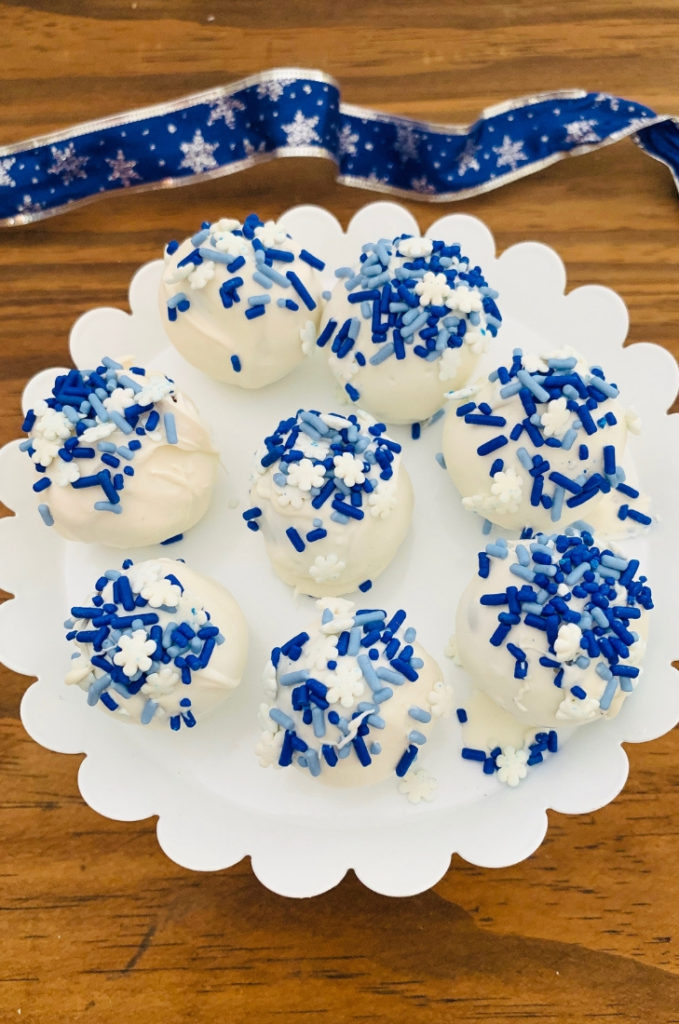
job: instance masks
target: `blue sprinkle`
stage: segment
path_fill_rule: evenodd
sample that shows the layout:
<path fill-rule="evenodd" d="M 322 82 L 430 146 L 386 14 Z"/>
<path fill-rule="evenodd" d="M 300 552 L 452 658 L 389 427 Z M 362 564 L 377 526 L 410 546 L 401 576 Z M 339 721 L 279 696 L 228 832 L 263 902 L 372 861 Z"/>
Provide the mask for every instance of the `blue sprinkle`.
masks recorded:
<path fill-rule="evenodd" d="M 468 716 L 466 710 L 463 708 L 459 708 L 455 711 L 459 722 L 462 724 L 466 723 L 468 720 Z"/>
<path fill-rule="evenodd" d="M 237 354 L 233 354 L 230 358 L 233 370 L 238 374 L 241 370 L 241 362 Z"/>

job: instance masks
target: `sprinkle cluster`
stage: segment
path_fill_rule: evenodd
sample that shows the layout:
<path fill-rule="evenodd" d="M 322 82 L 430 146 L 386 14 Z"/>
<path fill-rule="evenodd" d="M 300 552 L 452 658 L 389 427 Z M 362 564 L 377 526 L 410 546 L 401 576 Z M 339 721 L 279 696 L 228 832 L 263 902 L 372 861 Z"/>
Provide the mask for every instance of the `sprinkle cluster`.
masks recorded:
<path fill-rule="evenodd" d="M 315 776 L 334 767 L 344 758 L 353 757 L 366 769 L 381 752 L 380 734 L 387 725 L 385 714 L 396 687 L 408 686 L 418 680 L 423 661 L 414 654 L 415 629 L 405 626 L 406 612 L 400 609 L 389 620 L 384 609 L 361 609 L 354 612 L 351 602 L 326 600 L 318 603 L 323 608 L 320 634 L 312 639 L 305 631 L 272 651 L 267 696 L 280 704 L 280 691 L 289 688 L 290 714 L 275 705 L 262 705 L 265 729 L 258 748 L 261 763 L 287 766 L 294 762 Z M 405 776 L 427 739 L 421 728 L 437 716 L 450 713 L 452 700 L 449 689 L 440 681 L 428 696 L 426 708 L 414 703 L 408 712 L 412 725 L 403 738 L 404 749 L 395 769 L 397 777 Z M 314 746 L 298 734 L 301 724 L 311 727 L 317 742 Z"/>
<path fill-rule="evenodd" d="M 219 285 L 218 294 L 223 308 L 228 311 L 241 303 L 241 289 L 245 287 L 245 277 L 260 288 L 258 292 L 249 296 L 242 307 L 244 317 L 249 321 L 265 315 L 272 300 L 272 290 L 276 286 L 289 292 L 275 299 L 278 307 L 296 312 L 303 308 L 312 311 L 316 309 L 317 302 L 293 267 L 301 262 L 318 271 L 323 270 L 326 264 L 303 247 L 296 255 L 289 247 L 290 236 L 273 221 L 263 222 L 252 212 L 242 224 L 237 220 L 225 218 L 213 223 L 203 222 L 200 229 L 191 239 L 191 250 L 166 272 L 165 281 L 170 285 L 185 282 L 190 292 L 201 291 L 214 278 L 218 267 L 224 268 L 218 277 L 226 275 Z M 171 323 L 191 308 L 191 299 L 184 291 L 178 290 L 166 301 L 167 317 Z M 172 257 L 180 247 L 174 239 L 165 248 L 166 258 Z M 235 373 L 242 370 L 241 357 L 234 354 L 230 359 Z"/>
<path fill-rule="evenodd" d="M 558 751 L 558 734 L 554 729 L 535 733 L 532 741 L 522 748 L 496 746 L 490 750 L 468 747 L 462 747 L 461 758 L 482 764 L 484 774 L 492 775 L 497 772 L 499 780 L 510 786 L 516 786 L 527 774 L 527 769 L 542 763 L 547 753 L 553 754 Z M 458 709 L 458 719 L 462 722 L 467 721 L 465 709 Z"/>
<path fill-rule="evenodd" d="M 73 370 L 57 377 L 50 396 L 27 412 L 22 428 L 29 436 L 19 447 L 31 457 L 40 478 L 32 487 L 35 492 L 42 493 L 51 486 L 95 489 L 94 510 L 118 514 L 122 512 L 121 492 L 125 489 L 125 477 L 134 477 L 133 461 L 145 438 L 176 445 L 178 439 L 174 415 L 171 411 L 160 413 L 154 406 L 166 398 L 176 402 L 173 381 L 159 374 L 148 378 L 145 368 L 134 366 L 127 368 L 109 357 L 104 357 L 98 367 L 92 370 Z M 46 525 L 54 525 L 48 504 L 39 504 L 39 511 Z"/>
<path fill-rule="evenodd" d="M 127 558 L 120 570 L 110 570 L 97 580 L 90 605 L 71 607 L 71 618 L 65 621 L 66 639 L 84 647 L 72 656 L 73 664 L 66 681 L 87 688 L 89 706 L 95 706 L 99 701 L 110 711 L 124 709 L 126 701 L 138 694 L 146 698 L 140 718 L 141 724 L 148 725 L 159 711 L 168 717 L 170 728 L 176 732 L 184 724 L 191 728 L 197 723 L 191 709 L 190 687 L 195 673 L 208 667 L 216 645 L 224 643 L 224 636 L 210 621 L 210 614 L 199 605 L 173 573 L 163 574 L 164 567 L 156 560 L 135 565 Z"/>
<path fill-rule="evenodd" d="M 489 640 L 491 645 L 506 648 L 515 679 L 525 679 L 529 670 L 528 654 L 511 641 L 512 628 L 520 623 L 544 632 L 549 654 L 539 658 L 540 666 L 552 670 L 554 686 L 564 689 L 568 685 L 566 675 L 569 665 L 584 670 L 592 663 L 605 688 L 599 698 L 591 698 L 579 684 L 568 686 L 568 693 L 579 702 L 596 700 L 600 712 L 607 712 L 618 688 L 629 693 L 640 670 L 629 662 L 631 646 L 640 638 L 631 628 L 633 621 L 653 607 L 651 591 L 644 575 L 637 577 L 639 562 L 597 547 L 591 533 L 585 528 L 581 533 L 527 536 L 515 546 L 509 570 L 518 582 L 501 592 L 483 594 L 479 600 L 482 605 L 498 607 L 497 627 Z M 489 543 L 479 555 L 479 577 L 488 578 L 491 559 L 506 559 L 511 556 L 505 540 Z"/>
<path fill-rule="evenodd" d="M 504 401 L 517 396 L 522 408 L 523 417 L 510 428 L 501 406 L 495 409 L 487 402 L 475 403 L 472 389 L 456 394 L 464 400 L 455 413 L 468 424 L 496 428 L 497 434 L 476 447 L 477 456 L 488 459 L 488 472 L 493 481 L 488 495 L 476 495 L 463 499 L 464 506 L 480 512 L 517 510 L 527 475 L 530 486 L 530 505 L 549 510 L 551 521 L 557 523 L 567 509 L 573 509 L 614 488 L 629 499 L 639 498 L 639 492 L 625 483 L 625 471 L 619 464 L 615 444 L 603 444 L 598 468 L 589 446 L 589 439 L 608 430 L 618 422 L 612 410 L 603 411 L 598 407 L 619 395 L 617 386 L 607 380 L 600 367 L 585 368 L 574 354 L 534 361 L 515 348 L 511 365 L 499 367 L 489 375 L 490 382 L 499 382 L 499 398 Z M 549 462 L 549 449 L 569 452 L 575 449 L 583 470 L 570 476 L 554 469 Z M 650 517 L 624 503 L 618 513 L 620 519 L 628 518 L 646 525 L 651 522 Z M 506 462 L 509 441 L 519 445 L 514 450 L 515 458 Z"/>
<path fill-rule="evenodd" d="M 458 245 L 403 235 L 391 240 L 383 239 L 363 245 L 358 270 L 348 267 L 339 268 L 335 274 L 344 279 L 348 302 L 356 307 L 356 315 L 339 324 L 334 318 L 327 321 L 316 340 L 321 348 L 331 342 L 331 351 L 339 361 L 351 354 L 358 368 L 366 364 L 366 355 L 354 348 L 363 322 L 368 322 L 374 351 L 367 361 L 375 366 L 392 357 L 402 361 L 409 352 L 426 361 L 442 360 L 441 372 L 457 359 L 447 360 L 446 353 L 456 350 L 466 343 L 474 349 L 483 350 L 488 335 L 495 336 L 502 318 L 494 300 L 498 294 L 487 285 L 479 267 L 472 267 Z M 352 401 L 358 401 L 361 392 L 348 381 L 344 388 Z"/>
<path fill-rule="evenodd" d="M 326 514 L 333 523 L 344 524 L 362 520 L 367 513 L 376 518 L 385 518 L 395 506 L 395 480 L 402 446 L 386 436 L 386 425 L 375 423 L 363 414 L 346 416 L 312 410 L 299 410 L 295 416 L 280 422 L 273 434 L 266 438 L 256 458 L 256 469 L 260 474 L 274 467 L 273 482 L 276 487 L 273 500 L 282 506 L 300 507 L 308 503 L 320 514 L 313 520 L 313 529 L 303 536 L 292 526 L 287 531 L 288 538 L 295 551 L 302 552 L 309 545 L 326 537 L 328 532 L 322 516 Z M 254 505 L 242 515 L 251 530 L 258 530 L 262 509 Z"/>

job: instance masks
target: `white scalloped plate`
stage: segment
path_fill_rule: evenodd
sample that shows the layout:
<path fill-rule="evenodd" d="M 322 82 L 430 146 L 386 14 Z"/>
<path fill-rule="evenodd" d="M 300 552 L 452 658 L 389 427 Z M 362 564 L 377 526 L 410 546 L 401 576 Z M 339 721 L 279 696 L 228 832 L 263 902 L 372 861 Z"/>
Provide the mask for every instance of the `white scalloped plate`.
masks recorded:
<path fill-rule="evenodd" d="M 137 559 L 168 552 L 222 581 L 235 593 L 251 625 L 252 643 L 246 678 L 234 697 L 196 729 L 175 734 L 129 727 L 87 707 L 82 693 L 61 683 L 68 657 L 61 624 L 71 604 L 81 600 L 102 570 L 120 564 L 120 552 L 64 542 L 38 519 L 31 490 L 32 468 L 15 441 L 0 451 L 0 497 L 17 515 L 0 521 L 0 585 L 17 596 L 0 607 L 0 657 L 14 670 L 39 677 L 24 695 L 20 714 L 28 733 L 52 751 L 87 754 L 78 773 L 82 797 L 100 814 L 123 821 L 156 815 L 160 847 L 176 862 L 196 870 L 219 870 L 251 855 L 254 872 L 273 891 L 298 898 L 324 892 L 352 867 L 367 886 L 383 894 L 406 895 L 424 891 L 442 877 L 454 852 L 480 866 L 507 866 L 532 854 L 545 836 L 547 807 L 569 813 L 589 812 L 612 800 L 625 783 L 628 765 L 621 742 L 649 740 L 666 732 L 679 720 L 679 689 L 670 664 L 674 653 L 672 594 L 678 567 L 679 417 L 665 415 L 677 389 L 677 365 L 663 349 L 642 343 L 623 350 L 628 324 L 626 308 L 616 293 L 599 286 L 582 287 L 565 296 L 565 270 L 555 251 L 531 241 L 515 245 L 496 258 L 491 232 L 477 219 L 455 213 L 436 222 L 427 234 L 457 240 L 500 292 L 505 321 L 492 353 L 495 366 L 518 344 L 531 348 L 573 343 L 593 361 L 602 363 L 643 417 L 645 430 L 634 451 L 660 522 L 641 546 L 656 602 L 644 681 L 615 720 L 580 730 L 554 757 L 533 771 L 517 790 L 509 789 L 459 757 L 460 735 L 457 721 L 444 721 L 427 745 L 421 761 L 440 781 L 434 802 L 412 806 L 397 792 L 393 779 L 366 790 L 340 791 L 317 784 L 301 772 L 261 769 L 254 756 L 261 670 L 270 648 L 305 625 L 312 606 L 309 598 L 295 598 L 269 571 L 260 537 L 245 530 L 239 515 L 246 505 L 251 450 L 281 417 L 304 405 L 335 408 L 339 402 L 320 355 L 282 382 L 258 393 L 236 391 L 204 378 L 168 347 L 155 302 L 160 262 L 141 267 L 130 285 L 131 316 L 117 309 L 93 309 L 76 323 L 71 334 L 71 353 L 78 367 L 95 366 L 102 354 L 132 354 L 169 372 L 198 403 L 221 449 L 223 467 L 212 508 L 203 522 L 175 547 L 130 552 Z M 452 627 L 457 599 L 475 566 L 475 552 L 483 545 L 479 521 L 463 512 L 451 482 L 433 459 L 440 446 L 440 422 L 415 442 L 399 428 L 418 498 L 412 537 L 364 603 L 395 609 L 403 604 L 424 645 L 438 658 L 464 703 L 467 679 L 442 655 Z M 344 235 L 336 219 L 319 207 L 296 207 L 281 218 L 294 235 L 334 266 L 349 261 L 364 239 L 419 229 L 410 214 L 394 203 L 379 201 L 360 210 Z M 49 390 L 55 370 L 41 372 L 25 388 L 25 408 Z"/>

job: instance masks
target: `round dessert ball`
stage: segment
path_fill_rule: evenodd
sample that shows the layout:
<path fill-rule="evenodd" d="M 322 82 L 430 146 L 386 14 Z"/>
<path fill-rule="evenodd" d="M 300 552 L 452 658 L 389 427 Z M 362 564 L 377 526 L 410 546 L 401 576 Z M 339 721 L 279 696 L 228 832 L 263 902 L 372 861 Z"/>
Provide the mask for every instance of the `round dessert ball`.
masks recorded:
<path fill-rule="evenodd" d="M 285 377 L 304 357 L 304 339 L 313 337 L 320 314 L 321 283 L 319 273 L 325 263 L 294 242 L 287 232 L 272 221 L 264 223 L 253 213 L 242 222 L 227 217 L 212 224 L 204 223 L 198 233 L 180 244 L 173 240 L 165 248 L 165 263 L 160 286 L 161 315 L 170 340 L 187 361 L 211 377 L 244 388 L 259 388 Z"/>
<path fill-rule="evenodd" d="M 21 444 L 40 474 L 32 489 L 38 494 L 40 514 L 47 525 L 52 525 L 66 539 L 129 548 L 170 540 L 193 526 L 203 517 L 209 505 L 217 471 L 218 455 L 192 401 L 178 391 L 173 381 L 161 373 L 136 366 L 129 357 L 117 361 L 106 356 L 95 370 L 73 370 L 57 377 L 51 394 L 27 413 L 23 427 L 29 438 Z"/>
<path fill-rule="evenodd" d="M 627 694 L 634 689 L 640 674 L 648 626 L 646 617 L 653 606 L 651 592 L 637 560 L 624 558 L 586 532 L 564 534 L 541 534 L 519 541 L 489 543 L 479 557 L 479 571 L 460 599 L 456 622 L 457 657 L 479 688 L 519 721 L 534 726 L 576 725 L 616 716 Z"/>
<path fill-rule="evenodd" d="M 604 495 L 613 492 L 622 507 L 619 519 L 650 523 L 649 516 L 629 508 L 640 493 L 626 484 L 622 463 L 628 429 L 637 430 L 638 418 L 622 405 L 617 388 L 599 367 L 591 367 L 571 348 L 540 359 L 516 349 L 510 364 L 493 370 L 485 382 L 459 393 L 447 412 L 443 434 L 443 453 L 447 469 L 461 496 L 464 507 L 507 529 L 516 530 L 526 526 L 545 531 L 583 519 L 596 525 L 595 513 Z"/>
<path fill-rule="evenodd" d="M 447 392 L 467 382 L 502 320 L 494 299 L 498 296 L 487 284 L 480 268 L 472 266 L 457 244 L 402 235 L 392 241 L 384 239 L 364 245 L 354 266 L 336 271 L 343 280 L 337 284 L 326 307 L 317 343 L 327 354 L 330 367 L 349 399 L 384 422 L 398 424 L 414 423 L 428 419 L 443 405 Z"/>
<path fill-rule="evenodd" d="M 316 597 L 342 595 L 359 589 L 365 592 L 391 562 L 410 528 L 413 506 L 413 488 L 401 459 L 401 446 L 386 435 L 386 427 L 361 411 L 347 415 L 300 409 L 295 416 L 281 422 L 256 455 L 250 494 L 252 507 L 243 514 L 249 528 L 262 533 L 271 565 L 278 576 L 297 590 Z"/>
<path fill-rule="evenodd" d="M 182 725 L 192 728 L 200 718 L 212 711 L 239 685 L 246 661 L 248 636 L 246 622 L 236 601 L 224 587 L 188 568 L 182 561 L 160 558 L 134 564 L 128 558 L 120 570 L 108 570 L 95 582 L 93 595 L 87 598 L 84 606 L 72 607 L 66 636 L 74 650 L 65 683 L 78 686 L 87 693 L 87 701 L 122 721 L 178 731 Z"/>
<path fill-rule="evenodd" d="M 415 629 L 406 625 L 406 613 L 401 609 L 391 616 L 379 609 L 356 609 L 351 602 L 338 598 L 318 600 L 318 619 L 309 632 L 302 632 L 274 650 L 264 675 L 266 702 L 259 707 L 263 730 L 256 752 L 262 765 L 297 766 L 330 785 L 357 786 L 378 782 L 394 774 L 401 779 L 413 765 L 437 718 L 451 714 L 454 697 L 435 660 L 417 643 Z"/>

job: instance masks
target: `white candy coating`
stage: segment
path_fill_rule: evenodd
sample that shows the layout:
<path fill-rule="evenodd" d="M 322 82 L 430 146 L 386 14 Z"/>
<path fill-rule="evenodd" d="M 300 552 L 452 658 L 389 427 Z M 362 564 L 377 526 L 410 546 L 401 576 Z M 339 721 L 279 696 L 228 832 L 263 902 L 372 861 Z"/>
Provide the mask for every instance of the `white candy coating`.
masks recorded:
<path fill-rule="evenodd" d="M 471 268 L 463 255 L 443 258 L 446 263 L 445 274 L 436 261 L 433 270 L 426 269 L 437 257 L 432 248 L 443 245 L 430 239 L 405 236 L 392 242 L 385 240 L 362 248 L 369 253 L 368 262 L 355 264 L 351 290 L 347 291 L 344 279 L 338 282 L 326 307 L 320 332 L 331 320 L 337 323 L 337 329 L 324 348 L 333 374 L 352 401 L 386 423 L 404 424 L 424 421 L 440 409 L 449 390 L 459 387 L 470 379 L 497 328 L 497 321 L 484 312 L 484 295 L 491 291 L 485 286 L 467 285 L 465 275 Z M 350 295 L 372 289 L 372 280 L 377 280 L 376 290 L 381 290 L 386 280 L 391 281 L 396 324 L 385 329 L 385 345 L 373 341 L 373 299 L 365 307 L 349 301 Z M 444 316 L 436 320 L 438 349 L 428 358 L 421 357 L 413 350 L 426 344 L 417 331 L 409 335 L 406 322 L 410 317 L 432 315 L 432 307 L 444 308 Z M 353 320 L 355 324 L 355 341 L 346 355 L 339 356 L 331 349 L 343 325 Z M 393 326 L 404 332 L 405 358 L 392 354 L 378 362 L 372 362 L 393 340 Z M 395 291 L 403 283 L 416 305 L 409 308 Z M 457 327 L 446 328 L 444 319 L 453 324 L 463 320 L 467 329 L 463 340 L 456 338 Z M 375 278 L 364 274 L 371 261 L 383 272 Z M 422 264 L 411 273 L 403 264 Z M 386 326 L 388 316 L 385 312 L 381 318 Z M 357 398 L 346 386 L 358 392 Z"/>
<path fill-rule="evenodd" d="M 626 411 L 617 397 L 603 399 L 592 413 L 595 422 L 613 412 L 617 421 L 588 435 L 579 423 L 577 412 L 567 409 L 567 399 L 559 397 L 547 402 L 535 401 L 541 422 L 535 426 L 543 440 L 554 438 L 562 440 L 575 425 L 576 435 L 570 447 L 536 446 L 524 430 L 516 441 L 510 438 L 511 430 L 526 418 L 526 411 L 518 393 L 502 399 L 500 392 L 503 386 L 499 380 L 487 381 L 463 391 L 451 403 L 445 419 L 443 434 L 443 452 L 448 472 L 462 497 L 463 506 L 498 525 L 514 531 L 526 526 L 548 532 L 582 519 L 598 527 L 597 510 L 605 496 L 600 491 L 579 506 L 569 507 L 567 501 L 575 495 L 566 491 L 558 520 L 554 518 L 555 510 L 530 502 L 534 478 L 519 457 L 522 448 L 531 460 L 537 456 L 548 461 L 550 468 L 544 476 L 544 494 L 552 498 L 556 484 L 549 480 L 550 473 L 557 472 L 572 480 L 604 473 L 604 446 L 613 446 L 616 451 L 616 466 L 620 470 L 628 431 Z M 585 381 L 592 379 L 584 358 L 570 348 L 540 358 L 523 355 L 523 365 L 529 372 L 548 373 L 547 358 L 577 359 L 575 370 Z M 470 415 L 478 415 L 482 404 L 489 406 L 493 416 L 506 420 L 505 425 L 492 426 L 466 422 L 465 417 L 457 415 L 458 408 L 470 402 L 476 404 Z M 477 449 L 500 435 L 507 438 L 507 444 L 487 454 L 478 455 Z M 490 477 L 490 470 L 496 458 L 503 461 L 503 469 Z M 588 453 L 585 459 L 580 458 L 580 445 L 585 445 Z M 619 505 L 628 500 L 619 495 Z M 619 520 L 620 533 L 626 531 Z"/>
<path fill-rule="evenodd" d="M 223 219 L 214 223 L 198 246 L 187 238 L 172 255 L 166 252 L 159 297 L 162 322 L 172 343 L 187 361 L 211 377 L 247 389 L 260 388 L 284 377 L 304 358 L 303 342 L 306 335 L 314 331 L 320 315 L 320 279 L 317 270 L 299 258 L 300 246 L 283 230 L 271 221 L 254 228 L 254 239 L 266 247 L 295 254 L 291 262 L 273 261 L 272 268 L 287 284 L 271 282 L 269 286 L 252 278 L 260 270 L 252 240 L 242 236 L 243 225 L 237 220 Z M 240 277 L 243 283 L 235 291 L 239 299 L 226 308 L 220 292 L 223 284 Z M 286 276 L 288 270 L 297 275 L 317 305 L 309 309 Z M 245 315 L 250 306 L 247 299 L 263 295 L 268 297 L 263 314 L 249 320 Z M 168 301 L 173 304 L 182 293 L 191 304 L 186 311 L 176 310 L 176 320 L 168 317 Z M 205 252 L 201 263 L 178 266 L 180 262 L 200 248 Z M 226 263 L 218 261 L 227 257 L 234 261 L 242 256 L 246 262 L 231 273 Z M 295 310 L 279 306 L 278 300 L 292 300 L 299 307 Z M 240 360 L 240 371 L 234 368 L 232 356 Z"/>
<path fill-rule="evenodd" d="M 478 687 L 518 721 L 536 727 L 576 726 L 617 715 L 627 694 L 618 686 L 608 708 L 599 706 L 608 682 L 597 672 L 597 666 L 609 664 L 603 656 L 591 658 L 588 665 L 577 666 L 576 659 L 587 653 L 581 645 L 582 630 L 577 623 L 561 622 L 556 639 L 551 647 L 545 630 L 525 623 L 523 613 L 519 623 L 513 625 L 505 641 L 496 647 L 489 641 L 498 628 L 498 613 L 509 611 L 507 606 L 481 604 L 482 595 L 503 593 L 510 587 L 521 587 L 524 581 L 511 572 L 510 566 L 516 562 L 517 545 L 529 550 L 535 541 L 509 541 L 507 558 L 491 557 L 489 578 L 474 577 L 464 592 L 458 605 L 456 620 L 456 648 L 459 661 Z M 639 667 L 645 651 L 649 613 L 641 606 L 639 617 L 625 624 L 638 639 L 629 646 L 629 656 L 621 659 L 622 664 Z M 588 607 L 588 599 L 574 595 L 571 587 L 562 582 L 557 595 L 566 600 L 571 611 L 580 613 Z M 516 659 L 506 644 L 510 643 L 526 653 L 527 671 L 525 678 L 514 678 Z M 539 658 L 548 658 L 559 663 L 563 669 L 561 687 L 554 684 L 556 668 L 540 665 Z M 626 605 L 626 590 L 613 580 L 617 595 L 610 605 Z M 585 697 L 572 695 L 571 687 L 580 687 Z M 540 537 L 542 543 L 554 550 L 554 542 Z"/>
<path fill-rule="evenodd" d="M 75 436 L 75 428 L 63 414 L 39 404 L 35 410 L 38 415 L 30 434 L 35 450 L 34 460 L 44 465 L 52 485 L 37 496 L 39 501 L 47 503 L 57 531 L 66 539 L 130 549 L 160 542 L 188 530 L 202 518 L 208 509 L 217 472 L 218 455 L 192 401 L 184 395 L 161 373 L 149 370 L 144 377 L 129 369 L 136 363 L 131 357 L 117 360 L 122 366 L 117 375 L 126 375 L 142 386 L 141 401 L 150 400 L 160 419 L 156 428 L 142 436 L 125 432 L 113 423 L 96 418 L 96 424 L 81 435 L 81 446 L 95 449 L 95 457 L 64 462 L 56 453 L 67 438 Z M 119 492 L 121 513 L 94 508 L 95 503 L 107 498 L 99 486 L 77 487 L 78 480 L 103 471 L 123 474 L 124 488 Z M 120 465 L 114 469 L 102 461 L 99 442 L 128 448 L 130 441 L 141 442 L 132 459 L 119 458 Z M 108 410 L 119 413 L 140 399 L 130 389 L 120 385 L 103 402 Z M 174 418 L 177 442 L 170 444 L 164 423 L 166 413 Z M 122 473 L 127 465 L 135 469 L 132 477 Z M 140 417 L 142 425 L 148 416 L 147 412 Z"/>
<path fill-rule="evenodd" d="M 286 727 L 270 716 L 280 712 L 294 723 L 294 734 L 308 747 L 306 751 L 294 750 L 291 763 L 329 785 L 350 787 L 377 783 L 393 774 L 406 751 L 416 745 L 418 754 L 405 774 L 419 768 L 419 754 L 437 719 L 450 715 L 454 704 L 451 686 L 443 681 L 440 667 L 415 639 L 411 644 L 418 678 L 412 682 L 402 677 L 401 685 L 385 682 L 378 684 L 388 690 L 376 693 L 381 699 L 377 701 L 361 666 L 367 660 L 373 670 L 393 670 L 384 653 L 385 644 L 379 639 L 374 648 L 381 654 L 378 660 L 369 659 L 368 648 L 360 647 L 358 655 L 336 653 L 340 634 L 355 628 L 363 638 L 373 626 L 354 626 L 355 605 L 342 599 L 318 600 L 319 615 L 296 661 L 282 654 L 276 668 L 270 661 L 264 675 L 266 701 L 260 706 L 260 720 L 264 730 L 257 746 L 257 755 L 262 766 L 277 765 L 284 749 Z M 321 684 L 328 706 L 322 714 L 316 711 L 316 725 L 303 723 L 303 711 L 292 706 L 298 698 L 297 688 L 307 683 L 286 684 L 289 673 L 300 673 Z M 369 755 L 369 764 L 362 764 L 352 740 L 362 722 L 368 726 L 368 734 L 362 737 Z M 331 767 L 322 750 L 323 745 L 329 745 L 338 757 L 337 763 Z M 405 627 L 401 626 L 395 634 L 405 649 Z M 343 720 L 334 725 L 327 717 L 334 712 Z M 339 756 L 342 750 L 350 752 L 345 756 Z M 328 661 L 337 665 L 328 669 Z M 379 750 L 371 746 L 379 743 Z"/>
<path fill-rule="evenodd" d="M 368 429 L 375 421 L 359 409 L 354 415 L 358 427 L 343 415 L 321 413 L 320 418 L 329 428 L 327 435 L 315 440 L 302 432 L 293 447 L 305 454 L 302 460 L 289 463 L 286 482 L 282 485 L 280 460 L 264 468 L 260 460 L 266 457 L 267 449 L 263 447 L 256 456 L 250 494 L 251 504 L 263 512 L 257 519 L 273 569 L 281 579 L 301 592 L 317 597 L 342 595 L 356 590 L 361 583 L 375 580 L 392 561 L 408 532 L 412 518 L 413 489 L 399 452 L 393 453 L 390 479 L 382 479 L 380 466 L 372 460 L 380 439 L 369 434 Z M 327 481 L 334 478 L 346 487 L 360 491 L 362 518 L 339 522 L 333 519 L 332 496 L 318 509 L 311 503 Z M 338 432 L 349 429 L 369 444 L 359 456 L 348 450 L 336 455 Z M 287 533 L 288 529 L 295 529 L 305 545 L 304 550 L 298 552 Z M 308 539 L 319 527 L 327 534 L 320 539 Z M 362 489 L 367 478 L 374 488 L 370 493 Z M 322 464 L 329 458 L 334 459 L 332 470 Z M 344 495 L 335 491 L 335 495 L 344 500 Z"/>
<path fill-rule="evenodd" d="M 206 667 L 193 670 L 189 685 L 182 682 L 180 671 L 172 661 L 165 665 L 154 660 L 155 643 L 147 637 L 152 625 L 144 625 L 137 629 L 127 627 L 117 641 L 110 635 L 104 642 L 104 650 L 97 653 L 91 643 L 72 640 L 71 645 L 79 656 L 73 658 L 64 682 L 90 692 L 90 700 L 108 714 L 123 722 L 169 729 L 170 717 L 186 715 L 189 711 L 198 720 L 213 711 L 240 683 L 247 657 L 248 631 L 243 614 L 229 591 L 213 580 L 194 571 L 181 562 L 164 558 L 137 563 L 122 572 L 128 577 L 133 594 L 139 594 L 149 602 L 138 611 L 156 613 L 163 631 L 171 623 L 188 623 L 195 633 L 203 626 L 216 626 L 225 640 L 215 645 Z M 144 680 L 137 693 L 127 696 L 112 686 L 105 691 L 119 706 L 111 711 L 91 691 L 92 684 L 104 676 L 104 669 L 91 664 L 90 658 L 98 653 L 115 663 L 134 684 Z M 76 619 L 73 629 L 88 630 L 93 628 L 89 619 Z M 113 602 L 113 582 L 101 592 L 105 600 Z M 157 707 L 148 721 L 142 720 L 151 710 L 150 701 Z M 166 578 L 168 574 L 176 578 L 185 590 Z M 187 698 L 191 702 L 188 707 L 179 704 Z M 129 615 L 127 611 L 119 608 L 119 615 Z"/>

